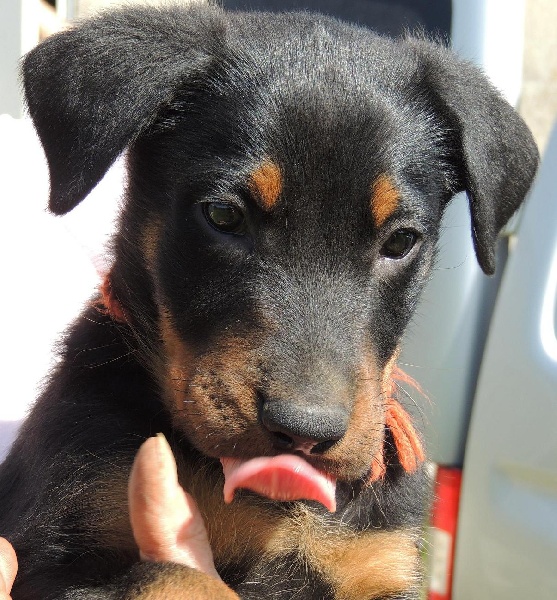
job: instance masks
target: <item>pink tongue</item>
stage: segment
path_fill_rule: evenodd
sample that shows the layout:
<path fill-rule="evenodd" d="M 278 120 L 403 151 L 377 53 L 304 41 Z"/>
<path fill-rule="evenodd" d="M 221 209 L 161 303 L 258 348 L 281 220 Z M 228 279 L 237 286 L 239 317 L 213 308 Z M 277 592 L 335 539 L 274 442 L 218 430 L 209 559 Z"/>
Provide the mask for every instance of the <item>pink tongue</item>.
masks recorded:
<path fill-rule="evenodd" d="M 248 460 L 229 458 L 220 458 L 225 476 L 224 497 L 226 503 L 232 502 L 235 490 L 241 488 L 246 488 L 270 499 L 279 501 L 312 500 L 320 502 L 331 512 L 335 512 L 336 508 L 335 492 L 336 486 L 336 480 L 330 476 L 318 471 L 303 459 L 294 455 L 287 454 L 271 457 L 260 457 Z"/>

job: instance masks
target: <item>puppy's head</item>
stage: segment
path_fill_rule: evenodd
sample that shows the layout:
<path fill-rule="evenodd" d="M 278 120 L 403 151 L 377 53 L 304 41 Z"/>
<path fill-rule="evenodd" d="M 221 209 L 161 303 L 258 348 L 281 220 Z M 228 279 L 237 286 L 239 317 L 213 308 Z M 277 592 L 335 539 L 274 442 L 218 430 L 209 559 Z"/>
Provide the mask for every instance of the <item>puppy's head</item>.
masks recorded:
<path fill-rule="evenodd" d="M 157 376 L 176 425 L 196 448 L 210 457 L 250 458 L 290 453 L 334 477 L 349 480 L 365 477 L 383 442 L 386 389 L 402 335 L 432 265 L 442 212 L 453 194 L 465 189 L 470 200 L 473 237 L 479 262 L 486 273 L 493 272 L 496 235 L 526 195 L 536 169 L 537 152 L 526 126 L 476 69 L 455 59 L 448 51 L 421 40 L 394 41 L 328 19 L 299 15 L 227 15 L 218 9 L 197 7 L 185 10 L 140 9 L 111 13 L 51 38 L 26 57 L 23 67 L 26 98 L 49 161 L 51 177 L 50 210 L 61 215 L 79 204 L 121 152 L 128 149 L 128 192 L 117 240 L 112 284 L 146 359 Z"/>

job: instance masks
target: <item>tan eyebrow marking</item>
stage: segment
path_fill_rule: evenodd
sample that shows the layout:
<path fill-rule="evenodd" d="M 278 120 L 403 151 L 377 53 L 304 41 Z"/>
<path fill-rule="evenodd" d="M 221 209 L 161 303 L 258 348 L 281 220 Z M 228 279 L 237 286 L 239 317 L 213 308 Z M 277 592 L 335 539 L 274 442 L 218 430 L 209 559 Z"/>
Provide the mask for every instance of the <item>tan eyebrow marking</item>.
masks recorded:
<path fill-rule="evenodd" d="M 264 210 L 271 210 L 275 205 L 282 191 L 282 175 L 280 169 L 276 164 L 269 160 L 265 160 L 251 175 L 249 185 L 251 190 L 256 196 L 256 198 Z"/>
<path fill-rule="evenodd" d="M 371 209 L 375 225 L 379 227 L 393 214 L 397 207 L 400 200 L 400 193 L 394 184 L 391 178 L 386 174 L 382 174 L 377 177 L 372 186 Z"/>

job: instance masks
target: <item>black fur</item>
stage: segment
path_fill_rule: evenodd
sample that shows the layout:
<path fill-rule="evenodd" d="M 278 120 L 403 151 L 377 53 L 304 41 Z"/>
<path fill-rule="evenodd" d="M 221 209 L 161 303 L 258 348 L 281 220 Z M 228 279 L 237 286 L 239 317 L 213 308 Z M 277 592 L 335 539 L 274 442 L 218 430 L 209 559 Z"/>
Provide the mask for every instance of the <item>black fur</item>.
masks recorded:
<path fill-rule="evenodd" d="M 157 576 L 156 566 L 140 565 L 128 525 L 124 486 L 136 450 L 146 437 L 163 431 L 173 446 L 185 486 L 200 500 L 203 489 L 223 489 L 218 456 L 274 455 L 277 441 L 259 421 L 272 408 L 292 435 L 341 437 L 306 459 L 339 478 L 335 515 L 311 503 L 275 503 L 244 492 L 234 501 L 274 517 L 304 510 L 332 534 L 341 526 L 360 535 L 373 529 L 414 532 L 421 526 L 426 488 L 423 470 L 407 475 L 399 464 L 386 431 L 387 472 L 384 480 L 366 485 L 367 466 L 382 437 L 385 424 L 370 414 L 368 437 L 348 442 L 362 363 L 371 356 L 378 382 L 397 347 L 431 268 L 443 210 L 454 193 L 466 189 L 470 199 L 473 237 L 480 265 L 491 274 L 497 233 L 524 198 L 536 171 L 537 151 L 524 123 L 475 68 L 458 60 L 448 51 L 422 39 L 393 40 L 328 18 L 307 14 L 228 14 L 214 7 L 187 8 L 133 8 L 105 14 L 47 40 L 23 60 L 26 101 L 47 155 L 51 177 L 50 210 L 59 215 L 71 210 L 89 193 L 120 153 L 127 149 L 129 179 L 126 203 L 114 243 L 113 290 L 127 317 L 124 324 L 89 306 L 64 338 L 60 362 L 0 471 L 0 533 L 10 538 L 18 553 L 21 568 L 13 592 L 14 600 L 36 598 L 100 599 L 134 597 L 134 581 Z M 248 536 L 243 560 L 215 557 L 221 574 L 245 598 L 335 598 L 329 576 L 291 548 L 271 558 L 250 553 Z M 195 429 L 169 399 L 163 325 L 164 318 L 193 357 L 194 377 L 204 377 L 210 390 L 203 398 L 211 418 Z M 240 392 L 231 388 L 224 350 L 214 355 L 222 340 L 248 347 L 242 401 L 256 413 L 255 421 L 243 422 L 234 411 Z M 280 167 L 282 192 L 271 212 L 259 209 L 248 184 L 251 173 L 268 158 Z M 223 234 L 209 225 L 202 206 L 219 201 L 241 206 L 248 221 L 243 235 Z M 370 210 L 372 183 L 386 172 L 401 195 L 395 212 L 377 227 Z M 403 260 L 385 258 L 381 250 L 394 231 L 415 230 L 418 243 Z M 157 227 L 151 256 L 146 256 L 145 237 L 148 226 Z M 409 586 L 396 597 L 417 598 L 416 586 Z M 238 431 L 218 426 L 224 418 L 238 426 Z M 380 407 L 384 400 L 379 391 L 371 403 Z"/>

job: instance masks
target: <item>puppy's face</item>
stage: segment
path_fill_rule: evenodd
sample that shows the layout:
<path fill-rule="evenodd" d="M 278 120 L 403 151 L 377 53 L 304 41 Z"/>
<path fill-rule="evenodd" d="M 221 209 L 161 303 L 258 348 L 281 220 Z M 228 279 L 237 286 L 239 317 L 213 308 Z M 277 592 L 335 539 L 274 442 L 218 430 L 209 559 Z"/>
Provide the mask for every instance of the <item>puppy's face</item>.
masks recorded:
<path fill-rule="evenodd" d="M 470 199 L 473 238 L 479 263 L 487 273 L 493 273 L 496 235 L 526 195 L 537 166 L 537 150 L 525 125 L 478 71 L 443 49 L 419 39 L 393 40 L 319 16 L 226 13 L 218 8 L 196 5 L 188 8 L 128 9 L 109 13 L 49 39 L 26 57 L 23 68 L 26 99 L 48 159 L 51 178 L 50 208 L 58 215 L 69 211 L 85 197 L 120 152 L 129 151 L 129 187 L 116 248 L 112 285 L 136 335 L 135 343 L 158 379 L 174 422 L 194 446 L 210 457 L 265 457 L 286 452 L 300 455 L 319 469 L 347 481 L 365 476 L 383 441 L 385 393 L 399 342 L 431 266 L 441 215 L 450 196 L 465 189 Z"/>
<path fill-rule="evenodd" d="M 240 91 L 227 81 L 228 93 L 217 96 L 213 81 L 195 98 L 177 99 L 145 138 L 136 143 L 130 154 L 131 194 L 127 223 L 137 223 L 146 264 L 154 282 L 163 362 L 158 374 L 176 424 L 199 450 L 212 457 L 254 457 L 294 451 L 322 470 L 346 480 L 365 476 L 383 441 L 385 389 L 399 341 L 431 265 L 442 209 L 449 193 L 450 170 L 445 166 L 443 135 L 416 110 L 393 107 L 377 96 L 371 100 L 357 90 L 348 73 L 341 72 L 341 81 L 321 96 L 317 82 L 305 80 L 303 90 L 282 81 L 270 107 L 263 98 L 247 106 L 237 101 Z M 310 85 L 312 100 L 299 110 Z"/>

